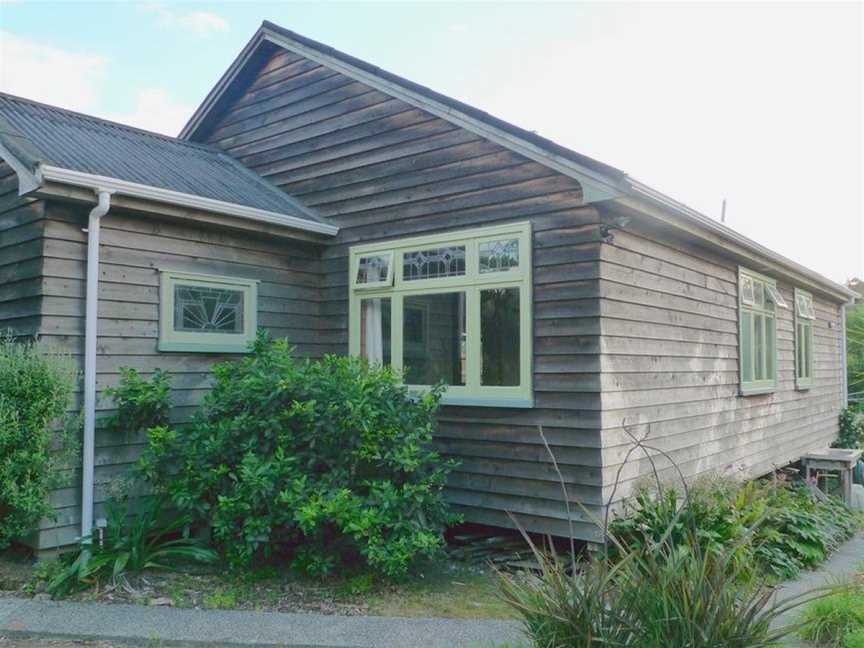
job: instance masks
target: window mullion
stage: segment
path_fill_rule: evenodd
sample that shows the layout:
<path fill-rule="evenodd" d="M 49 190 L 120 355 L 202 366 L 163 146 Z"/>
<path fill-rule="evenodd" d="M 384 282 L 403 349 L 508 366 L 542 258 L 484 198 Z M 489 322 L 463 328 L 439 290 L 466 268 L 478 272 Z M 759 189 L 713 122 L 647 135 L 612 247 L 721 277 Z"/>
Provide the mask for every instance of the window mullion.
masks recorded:
<path fill-rule="evenodd" d="M 391 362 L 394 370 L 401 373 L 403 370 L 403 334 L 404 328 L 403 315 L 404 311 L 403 306 L 403 295 L 398 293 L 394 293 L 391 298 Z"/>
<path fill-rule="evenodd" d="M 479 391 L 481 385 L 482 361 L 481 320 L 480 288 L 476 287 L 466 288 L 466 358 L 467 366 L 466 385 L 470 393 Z"/>

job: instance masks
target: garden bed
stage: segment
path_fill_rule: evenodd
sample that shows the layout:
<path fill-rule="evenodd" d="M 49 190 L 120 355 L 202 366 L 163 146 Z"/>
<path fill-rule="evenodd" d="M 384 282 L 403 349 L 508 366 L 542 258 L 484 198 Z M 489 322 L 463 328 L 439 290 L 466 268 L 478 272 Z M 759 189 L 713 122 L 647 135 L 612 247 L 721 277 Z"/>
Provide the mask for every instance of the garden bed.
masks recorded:
<path fill-rule="evenodd" d="M 301 612 L 323 614 L 490 619 L 511 618 L 512 614 L 497 594 L 497 577 L 490 569 L 455 561 L 442 560 L 428 565 L 403 583 L 378 581 L 369 575 L 315 579 L 300 576 L 290 571 L 267 568 L 236 575 L 214 568 L 191 568 L 176 572 L 148 571 L 141 574 L 120 577 L 116 583 L 71 594 L 63 600 L 123 604 L 157 605 L 186 608 L 255 610 L 281 612 Z M 7 552 L 0 555 L 0 596 L 46 596 L 38 579 L 38 569 L 20 555 Z"/>

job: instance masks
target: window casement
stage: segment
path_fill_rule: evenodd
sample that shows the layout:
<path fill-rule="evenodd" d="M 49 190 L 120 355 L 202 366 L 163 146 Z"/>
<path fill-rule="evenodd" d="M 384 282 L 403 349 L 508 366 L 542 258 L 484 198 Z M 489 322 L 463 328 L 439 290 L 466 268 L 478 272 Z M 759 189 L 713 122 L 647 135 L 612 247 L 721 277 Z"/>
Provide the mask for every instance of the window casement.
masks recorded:
<path fill-rule="evenodd" d="M 159 351 L 173 352 L 246 353 L 255 338 L 257 323 L 257 280 L 168 271 L 162 271 L 160 286 L 160 331 L 158 347 Z"/>
<path fill-rule="evenodd" d="M 400 371 L 406 385 L 421 392 L 443 381 L 447 386 L 443 399 L 445 404 L 532 407 L 532 353 L 531 234 L 530 223 L 519 223 L 357 246 L 350 249 L 349 352 Z"/>
<path fill-rule="evenodd" d="M 777 378 L 776 307 L 788 308 L 773 279 L 739 267 L 739 348 L 740 390 L 742 395 L 765 393 L 776 390 Z"/>
<path fill-rule="evenodd" d="M 795 288 L 795 315 L 794 319 L 795 327 L 795 376 L 797 389 L 808 389 L 813 385 L 814 377 L 814 339 L 813 326 L 815 318 L 815 312 L 812 295 L 802 290 Z"/>

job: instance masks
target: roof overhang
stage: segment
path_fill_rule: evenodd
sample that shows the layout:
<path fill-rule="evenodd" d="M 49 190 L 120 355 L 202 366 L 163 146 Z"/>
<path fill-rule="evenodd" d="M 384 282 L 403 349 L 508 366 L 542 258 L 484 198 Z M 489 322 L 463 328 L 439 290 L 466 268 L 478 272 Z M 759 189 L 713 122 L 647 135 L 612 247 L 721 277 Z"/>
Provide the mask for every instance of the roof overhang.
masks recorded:
<path fill-rule="evenodd" d="M 335 236 L 338 232 L 338 227 L 293 216 L 226 202 L 104 176 L 40 164 L 34 174 L 41 187 L 46 182 L 55 182 L 63 184 L 109 191 L 118 194 L 236 217 L 256 221 L 268 223 L 320 234 Z"/>

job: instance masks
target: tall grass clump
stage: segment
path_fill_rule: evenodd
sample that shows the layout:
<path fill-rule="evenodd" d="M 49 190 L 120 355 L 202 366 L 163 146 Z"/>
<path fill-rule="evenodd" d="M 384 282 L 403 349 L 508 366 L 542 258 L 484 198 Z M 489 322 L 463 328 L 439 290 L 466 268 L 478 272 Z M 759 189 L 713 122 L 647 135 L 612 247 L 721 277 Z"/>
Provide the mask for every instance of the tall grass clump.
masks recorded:
<path fill-rule="evenodd" d="M 42 349 L 33 341 L 17 341 L 9 335 L 0 335 L 0 549 L 7 547 L 12 541 L 25 535 L 36 527 L 40 519 L 52 512 L 48 498 L 51 489 L 60 484 L 60 469 L 74 448 L 72 433 L 73 421 L 66 415 L 77 374 L 69 357 Z"/>
<path fill-rule="evenodd" d="M 529 637 L 537 648 L 629 646 L 663 646 L 667 648 L 754 648 L 773 645 L 799 629 L 795 626 L 773 627 L 782 614 L 826 594 L 819 590 L 778 603 L 773 596 L 768 573 L 751 565 L 758 548 L 754 543 L 757 530 L 768 522 L 770 508 L 746 507 L 743 502 L 759 498 L 749 492 L 738 501 L 739 491 L 729 483 L 696 496 L 679 474 L 681 489 L 674 491 L 660 482 L 652 456 L 664 453 L 635 439 L 633 446 L 646 452 L 656 477 L 656 493 L 652 496 L 640 491 L 637 519 L 626 524 L 597 520 L 607 539 L 607 545 L 578 563 L 572 555 L 566 560 L 543 551 L 525 534 L 540 565 L 539 573 L 500 574 L 503 598 L 519 613 Z M 714 497 L 721 498 L 724 489 L 740 507 L 714 509 L 711 503 Z M 561 479 L 562 490 L 567 503 L 566 483 Z"/>

